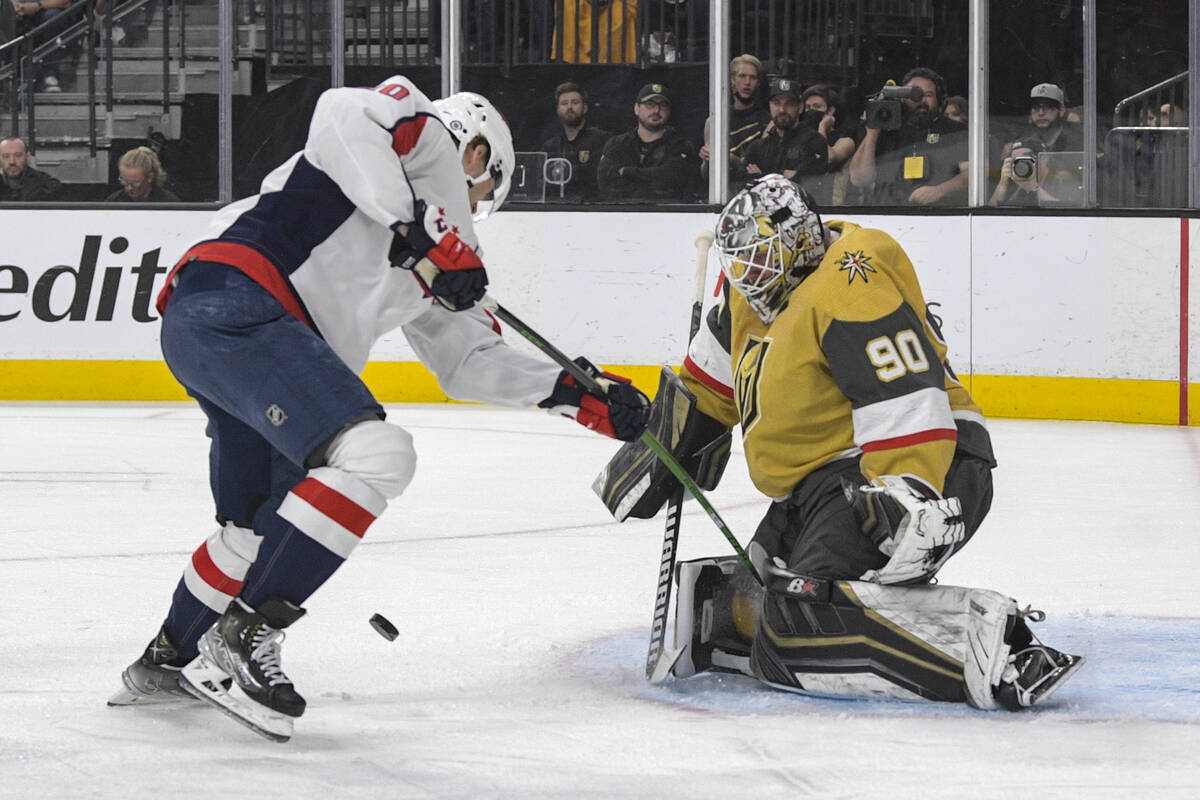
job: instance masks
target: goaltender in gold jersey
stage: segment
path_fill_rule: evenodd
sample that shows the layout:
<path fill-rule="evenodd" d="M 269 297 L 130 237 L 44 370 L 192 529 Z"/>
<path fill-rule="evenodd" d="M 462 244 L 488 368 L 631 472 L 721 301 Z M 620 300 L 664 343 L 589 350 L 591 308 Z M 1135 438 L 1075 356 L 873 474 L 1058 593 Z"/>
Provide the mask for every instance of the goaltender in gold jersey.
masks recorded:
<path fill-rule="evenodd" d="M 739 425 L 754 486 L 772 500 L 749 546 L 749 564 L 730 556 L 683 561 L 677 571 L 676 646 L 682 648 L 671 672 L 678 679 L 708 670 L 745 673 L 780 689 L 817 694 L 965 702 L 976 707 L 1018 710 L 1046 700 L 1084 661 L 1043 645 L 1026 624 L 1045 616 L 996 591 L 935 584 L 940 567 L 973 536 L 992 505 L 994 459 L 984 416 L 950 366 L 939 322 L 923 295 L 913 265 L 899 243 L 885 232 L 837 220 L 824 225 L 808 194 L 780 175 L 767 175 L 744 188 L 725 206 L 716 225 L 716 245 L 725 282 L 722 298 L 691 342 L 679 379 L 665 369 L 649 425 L 705 489 L 716 485 L 725 462 L 707 457 Z M 602 498 L 618 518 L 654 516 L 678 484 L 666 469 L 641 453 L 637 442 L 624 445 L 596 483 Z"/>

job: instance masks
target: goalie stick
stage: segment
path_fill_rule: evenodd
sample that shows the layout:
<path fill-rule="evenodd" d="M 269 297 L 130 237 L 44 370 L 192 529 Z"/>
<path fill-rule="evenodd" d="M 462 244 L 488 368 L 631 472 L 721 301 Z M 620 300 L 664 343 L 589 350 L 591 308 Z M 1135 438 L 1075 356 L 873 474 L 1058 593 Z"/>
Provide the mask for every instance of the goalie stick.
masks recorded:
<path fill-rule="evenodd" d="M 606 399 L 606 391 L 592 375 L 488 295 L 479 300 L 482 307 L 510 326 L 562 368 L 572 375 L 583 389 L 597 398 Z M 766 585 L 745 550 L 698 485 L 664 445 L 646 430 L 640 438 L 682 484 L 688 493 L 693 496 L 730 544 L 760 585 Z"/>
<path fill-rule="evenodd" d="M 646 677 L 653 684 L 663 682 L 684 650 L 677 641 L 669 651 L 664 647 L 673 575 L 675 568 L 684 494 L 682 484 L 672 494 L 667 504 L 662 548 L 646 664 Z M 694 242 L 697 251 L 694 281 L 694 291 L 687 347 L 698 332 L 701 322 L 703 299 L 706 283 L 708 256 L 714 237 L 712 230 L 704 229 L 697 233 Z"/>

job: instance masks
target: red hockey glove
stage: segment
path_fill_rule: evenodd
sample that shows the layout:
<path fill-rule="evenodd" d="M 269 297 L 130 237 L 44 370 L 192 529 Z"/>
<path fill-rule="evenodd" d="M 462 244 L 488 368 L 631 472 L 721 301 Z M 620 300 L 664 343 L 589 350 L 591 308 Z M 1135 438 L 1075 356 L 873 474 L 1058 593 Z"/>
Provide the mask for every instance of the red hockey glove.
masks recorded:
<path fill-rule="evenodd" d="M 575 361 L 590 373 L 606 392 L 608 397 L 601 399 L 588 394 L 579 386 L 573 376 L 565 370 L 560 373 L 551 396 L 538 405 L 572 418 L 589 429 L 610 437 L 626 441 L 637 439 L 646 427 L 651 405 L 645 394 L 631 384 L 629 379 L 610 373 L 601 371 L 585 359 L 579 358 Z"/>
<path fill-rule="evenodd" d="M 405 234 L 395 233 L 389 253 L 389 260 L 393 266 L 412 271 L 424 289 L 442 305 L 452 311 L 468 309 L 485 295 L 488 281 L 486 272 L 477 254 L 455 234 L 457 229 L 449 225 L 442 209 L 430 207 L 422 200 L 417 202 L 414 210 L 416 219 Z"/>

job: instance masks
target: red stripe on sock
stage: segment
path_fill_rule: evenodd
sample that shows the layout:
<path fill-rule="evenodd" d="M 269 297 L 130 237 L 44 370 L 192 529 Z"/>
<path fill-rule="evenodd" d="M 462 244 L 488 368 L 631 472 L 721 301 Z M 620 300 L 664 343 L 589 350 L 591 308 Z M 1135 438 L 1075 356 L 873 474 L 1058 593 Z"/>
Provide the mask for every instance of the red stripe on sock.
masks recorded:
<path fill-rule="evenodd" d="M 339 492 L 325 485 L 315 478 L 309 477 L 293 488 L 292 493 L 307 502 L 314 508 L 360 538 L 364 535 L 367 529 L 374 521 L 376 517 L 370 512 Z"/>
<path fill-rule="evenodd" d="M 218 591 L 236 597 L 244 583 L 227 575 L 218 567 L 212 559 L 205 541 L 194 553 L 192 557 L 192 564 L 197 573 L 204 582 Z"/>

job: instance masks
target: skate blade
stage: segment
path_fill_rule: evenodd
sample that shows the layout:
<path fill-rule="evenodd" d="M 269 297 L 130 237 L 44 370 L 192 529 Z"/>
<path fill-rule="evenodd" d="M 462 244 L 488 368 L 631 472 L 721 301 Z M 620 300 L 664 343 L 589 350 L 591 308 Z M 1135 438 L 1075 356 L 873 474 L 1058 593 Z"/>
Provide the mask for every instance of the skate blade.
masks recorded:
<path fill-rule="evenodd" d="M 164 690 L 148 693 L 136 688 L 131 684 L 126 671 L 122 672 L 123 687 L 109 698 L 106 705 L 110 707 L 160 705 L 166 705 L 182 703 L 192 703 L 195 699 L 192 695 L 182 692 L 175 692 Z"/>
<path fill-rule="evenodd" d="M 1030 707 L 1035 706 L 1044 702 L 1058 690 L 1087 660 L 1082 656 L 1073 656 L 1073 662 L 1058 673 L 1052 680 L 1045 683 L 1039 690 L 1034 692 L 1031 698 Z"/>
<path fill-rule="evenodd" d="M 674 676 L 674 670 L 684 652 L 684 647 L 663 649 L 648 679 L 653 686 L 663 683 L 668 676 Z"/>
<path fill-rule="evenodd" d="M 184 696 L 167 692 L 160 692 L 148 695 L 140 692 L 132 692 L 126 688 L 122 688 L 115 693 L 107 700 L 106 705 L 110 707 L 139 706 L 183 704 L 192 704 L 196 699 L 191 695 Z"/>
<path fill-rule="evenodd" d="M 289 741 L 293 733 L 294 718 L 273 711 L 252 700 L 235 683 L 226 689 L 227 674 L 202 655 L 187 665 L 181 673 L 180 685 L 192 695 L 212 705 L 235 721 L 267 739 L 281 743 Z"/>

